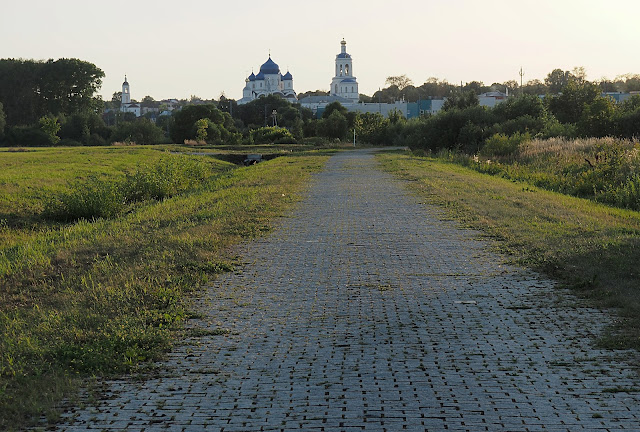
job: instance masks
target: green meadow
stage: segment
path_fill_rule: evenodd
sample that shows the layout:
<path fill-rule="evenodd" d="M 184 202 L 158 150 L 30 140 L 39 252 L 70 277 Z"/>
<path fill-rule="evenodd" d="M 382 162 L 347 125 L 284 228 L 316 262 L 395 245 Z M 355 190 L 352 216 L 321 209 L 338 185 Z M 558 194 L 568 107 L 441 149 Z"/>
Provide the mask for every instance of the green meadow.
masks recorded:
<path fill-rule="evenodd" d="M 231 245 L 269 231 L 273 218 L 283 214 L 300 197 L 311 174 L 321 169 L 327 156 L 320 153 L 294 153 L 244 168 L 206 155 L 178 155 L 149 147 L 127 146 L 83 148 L 38 148 L 21 151 L 0 149 L 0 380 L 0 430 L 20 429 L 43 415 L 55 422 L 61 399 L 71 398 L 88 377 L 104 377 L 130 372 L 161 357 L 181 333 L 182 325 L 190 316 L 189 295 L 207 284 L 217 273 L 234 270 L 235 257 L 228 252 Z"/>

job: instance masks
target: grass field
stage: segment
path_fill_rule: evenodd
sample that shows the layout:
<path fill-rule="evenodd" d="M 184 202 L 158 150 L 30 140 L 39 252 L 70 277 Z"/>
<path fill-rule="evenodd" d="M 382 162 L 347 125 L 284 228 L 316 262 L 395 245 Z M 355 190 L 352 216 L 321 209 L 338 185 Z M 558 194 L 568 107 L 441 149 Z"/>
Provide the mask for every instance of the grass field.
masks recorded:
<path fill-rule="evenodd" d="M 109 219 L 84 220 L 63 224 L 42 218 L 42 199 L 69 190 L 68 180 L 93 176 L 115 181 L 165 158 L 185 158 L 144 147 L 111 147 L 105 148 L 37 149 L 32 152 L 11 152 L 0 150 L 0 240 L 0 430 L 18 429 L 43 415 L 55 422 L 59 400 L 74 393 L 85 377 L 124 373 L 161 356 L 179 333 L 182 323 L 189 318 L 189 296 L 217 273 L 234 269 L 234 257 L 227 254 L 230 245 L 268 231 L 272 219 L 281 214 L 298 199 L 310 174 L 320 169 L 326 157 L 321 154 L 294 154 L 248 167 L 239 167 L 205 156 L 189 156 L 209 166 L 207 178 L 196 186 L 163 200 L 145 200 L 131 204 L 123 215 Z"/>
<path fill-rule="evenodd" d="M 520 264 L 539 270 L 560 281 L 580 295 L 590 298 L 595 306 L 614 308 L 619 317 L 618 323 L 601 336 L 598 343 L 607 348 L 640 348 L 640 212 L 615 208 L 590 201 L 540 189 L 524 182 L 517 182 L 481 173 L 454 163 L 433 158 L 415 157 L 409 154 L 387 154 L 379 156 L 384 168 L 409 182 L 411 189 L 428 201 L 443 206 L 449 214 L 469 226 L 484 231 L 488 236 L 498 239 L 497 245 Z"/>
<path fill-rule="evenodd" d="M 50 194 L 63 190 L 69 181 L 95 174 L 104 177 L 121 177 L 127 172 L 135 170 L 136 166 L 143 163 L 151 164 L 160 159 L 164 153 L 152 147 L 133 146 L 129 147 L 84 147 L 11 149 L 7 148 L 0 148 L 0 219 L 9 224 L 25 224 L 34 221 L 33 217 L 42 211 L 46 199 Z"/>

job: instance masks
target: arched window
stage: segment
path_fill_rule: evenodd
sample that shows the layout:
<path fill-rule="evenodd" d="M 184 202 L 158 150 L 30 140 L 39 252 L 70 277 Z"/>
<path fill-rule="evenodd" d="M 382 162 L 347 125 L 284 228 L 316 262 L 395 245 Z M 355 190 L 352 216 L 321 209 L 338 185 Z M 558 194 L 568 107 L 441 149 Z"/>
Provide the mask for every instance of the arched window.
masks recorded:
<path fill-rule="evenodd" d="M 345 67 L 345 75 L 349 76 L 349 66 L 348 63 Z"/>
<path fill-rule="evenodd" d="M 354 93 L 354 88 L 352 85 L 351 90 L 351 92 Z"/>
<path fill-rule="evenodd" d="M 344 75 L 343 74 L 343 67 L 344 66 L 340 65 L 340 76 Z"/>

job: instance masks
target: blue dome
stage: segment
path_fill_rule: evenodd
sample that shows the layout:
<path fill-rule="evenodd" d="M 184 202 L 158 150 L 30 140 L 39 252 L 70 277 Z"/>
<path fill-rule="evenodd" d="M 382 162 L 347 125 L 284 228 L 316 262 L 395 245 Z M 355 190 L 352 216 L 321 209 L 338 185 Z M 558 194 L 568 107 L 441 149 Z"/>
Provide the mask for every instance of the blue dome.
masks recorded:
<path fill-rule="evenodd" d="M 255 80 L 264 80 L 265 78 L 263 71 L 262 70 L 255 76 Z"/>
<path fill-rule="evenodd" d="M 256 77 L 254 73 L 252 72 L 250 76 L 248 77 L 249 81 L 255 81 Z"/>
<path fill-rule="evenodd" d="M 346 53 L 341 53 L 337 55 L 337 58 L 351 58 L 350 54 Z"/>
<path fill-rule="evenodd" d="M 279 67 L 276 63 L 272 61 L 270 57 L 269 58 L 260 68 L 260 73 L 267 74 L 276 74 L 280 73 L 280 71 Z"/>
<path fill-rule="evenodd" d="M 282 80 L 291 80 L 293 79 L 292 76 L 288 70 L 287 72 L 283 77 L 282 75 Z"/>

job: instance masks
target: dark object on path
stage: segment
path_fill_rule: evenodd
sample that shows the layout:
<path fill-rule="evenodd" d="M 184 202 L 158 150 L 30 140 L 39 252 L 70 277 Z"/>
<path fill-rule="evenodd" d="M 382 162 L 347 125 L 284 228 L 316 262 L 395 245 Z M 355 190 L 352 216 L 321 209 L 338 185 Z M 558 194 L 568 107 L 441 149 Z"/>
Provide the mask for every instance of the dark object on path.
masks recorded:
<path fill-rule="evenodd" d="M 262 155 L 263 154 L 248 154 L 244 161 L 243 160 L 244 165 L 254 165 L 263 160 Z"/>

